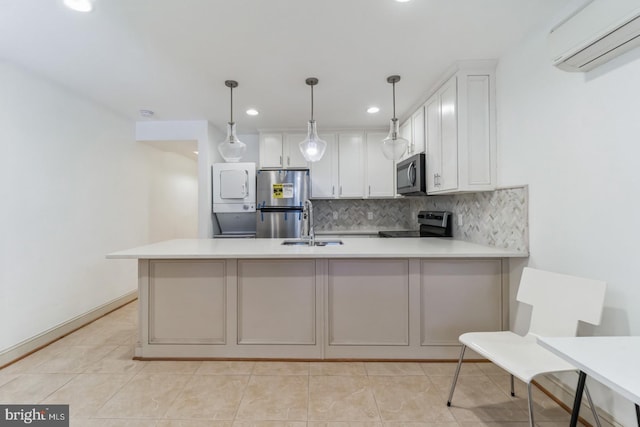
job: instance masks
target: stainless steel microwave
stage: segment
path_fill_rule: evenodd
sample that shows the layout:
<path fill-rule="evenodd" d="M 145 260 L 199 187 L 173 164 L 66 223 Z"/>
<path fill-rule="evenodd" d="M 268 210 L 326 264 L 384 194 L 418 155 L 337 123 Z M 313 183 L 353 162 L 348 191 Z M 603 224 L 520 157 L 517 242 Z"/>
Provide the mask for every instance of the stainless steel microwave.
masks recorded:
<path fill-rule="evenodd" d="M 424 153 L 419 153 L 408 158 L 396 164 L 396 174 L 397 193 L 402 195 L 409 196 L 426 195 L 426 158 Z"/>

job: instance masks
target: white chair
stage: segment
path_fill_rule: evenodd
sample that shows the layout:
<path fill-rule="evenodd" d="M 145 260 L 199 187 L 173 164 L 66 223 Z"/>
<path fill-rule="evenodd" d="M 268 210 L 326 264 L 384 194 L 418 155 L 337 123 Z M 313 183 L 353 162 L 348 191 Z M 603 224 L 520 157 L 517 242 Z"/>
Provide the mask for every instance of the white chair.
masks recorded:
<path fill-rule="evenodd" d="M 531 382 L 537 375 L 554 372 L 577 371 L 575 367 L 539 345 L 536 340 L 537 336 L 567 337 L 576 335 L 579 320 L 595 325 L 600 322 L 606 287 L 605 282 L 544 271 L 526 267 L 523 272 L 516 300 L 533 306 L 528 334 L 521 336 L 510 331 L 490 332 L 472 332 L 461 335 L 458 339 L 463 345 L 447 403 L 450 406 L 466 348 L 470 348 L 511 374 L 511 395 L 515 397 L 514 388 L 514 376 L 527 384 L 530 427 L 534 426 L 532 391 Z M 588 390 L 584 389 L 598 427 L 600 423 Z"/>

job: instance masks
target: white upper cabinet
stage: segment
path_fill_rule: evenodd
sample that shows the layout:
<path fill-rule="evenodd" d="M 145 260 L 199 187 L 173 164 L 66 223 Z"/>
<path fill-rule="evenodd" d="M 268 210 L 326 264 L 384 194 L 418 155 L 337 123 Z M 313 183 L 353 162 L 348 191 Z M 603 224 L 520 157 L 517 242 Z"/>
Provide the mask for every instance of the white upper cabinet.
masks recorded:
<path fill-rule="evenodd" d="M 338 158 L 339 196 L 347 198 L 356 198 L 364 196 L 364 135 L 362 132 L 338 133 Z"/>
<path fill-rule="evenodd" d="M 425 111 L 424 106 L 422 106 L 412 114 L 411 118 L 412 128 L 412 136 L 410 140 L 410 155 L 421 153 L 425 151 Z"/>
<path fill-rule="evenodd" d="M 332 198 L 337 197 L 338 179 L 338 153 L 335 134 L 319 134 L 320 138 L 328 144 L 324 155 L 319 161 L 310 163 L 310 173 L 311 197 L 316 198 Z"/>
<path fill-rule="evenodd" d="M 261 133 L 259 140 L 260 168 L 283 168 L 283 158 L 282 154 L 283 150 L 283 133 Z"/>
<path fill-rule="evenodd" d="M 366 135 L 366 147 L 365 145 L 366 154 L 365 181 L 368 185 L 365 189 L 365 196 L 373 198 L 386 197 L 393 197 L 395 192 L 395 165 L 393 161 L 386 158 L 383 153 L 381 148 L 383 139 L 387 137 L 387 133 L 378 132 L 368 133 Z"/>
<path fill-rule="evenodd" d="M 260 167 L 264 169 L 275 168 L 307 168 L 308 166 L 299 148 L 299 143 L 303 141 L 307 134 L 301 133 L 260 133 Z"/>
<path fill-rule="evenodd" d="M 405 152 L 398 161 L 402 161 L 411 156 L 412 136 L 413 138 L 412 122 L 411 118 L 409 118 L 399 126 L 399 132 L 401 137 L 410 142 Z"/>
<path fill-rule="evenodd" d="M 404 122 L 400 125 L 399 130 L 400 136 L 409 142 L 407 149 L 399 161 L 405 160 L 407 158 L 416 154 L 425 152 L 425 113 L 424 106 L 421 106 Z"/>
<path fill-rule="evenodd" d="M 304 133 L 288 133 L 284 135 L 283 156 L 284 168 L 308 168 L 308 164 L 301 152 L 299 144 L 308 136 Z"/>
<path fill-rule="evenodd" d="M 496 179 L 495 90 L 495 65 L 491 60 L 471 63 L 460 63 L 454 72 L 433 94 L 425 104 L 427 160 L 427 194 L 439 194 L 461 192 L 486 191 L 495 189 Z"/>
<path fill-rule="evenodd" d="M 311 185 L 311 198 L 374 198 L 393 197 L 395 188 L 394 180 L 395 174 L 395 167 L 394 162 L 385 158 L 381 149 L 381 143 L 387 134 L 380 132 L 346 131 L 333 134 L 321 134 L 320 137 L 327 142 L 327 151 L 320 161 L 310 163 Z"/>
<path fill-rule="evenodd" d="M 435 146 L 440 144 L 440 157 L 434 156 L 433 161 L 436 174 L 434 191 L 446 191 L 458 189 L 458 141 L 457 102 L 457 79 L 455 76 L 445 84 L 438 94 L 439 102 L 440 106 L 439 111 L 439 116 L 440 140 L 433 141 Z M 439 167 L 435 166 L 439 163 Z"/>

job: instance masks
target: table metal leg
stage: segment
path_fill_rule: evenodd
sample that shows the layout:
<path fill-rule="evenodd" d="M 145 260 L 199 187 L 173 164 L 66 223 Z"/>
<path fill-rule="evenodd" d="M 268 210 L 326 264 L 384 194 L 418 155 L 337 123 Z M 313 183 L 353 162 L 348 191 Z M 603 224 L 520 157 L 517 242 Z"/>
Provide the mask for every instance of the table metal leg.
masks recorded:
<path fill-rule="evenodd" d="M 587 374 L 580 370 L 579 374 L 579 378 L 575 396 L 572 414 L 571 416 L 570 427 L 576 427 L 577 425 L 580 408 L 583 393 Z"/>
<path fill-rule="evenodd" d="M 635 408 L 637 421 L 639 427 L 640 427 L 640 408 L 639 404 L 635 404 Z"/>

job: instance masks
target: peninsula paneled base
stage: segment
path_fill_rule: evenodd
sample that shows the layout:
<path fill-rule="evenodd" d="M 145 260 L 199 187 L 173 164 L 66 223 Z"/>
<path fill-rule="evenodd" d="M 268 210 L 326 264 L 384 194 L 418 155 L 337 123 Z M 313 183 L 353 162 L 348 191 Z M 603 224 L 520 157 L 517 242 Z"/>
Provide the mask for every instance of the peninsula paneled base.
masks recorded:
<path fill-rule="evenodd" d="M 459 352 L 458 335 L 469 331 L 505 330 L 508 325 L 508 258 L 417 259 L 413 258 L 308 259 L 139 259 L 139 338 L 134 352 L 137 358 L 372 359 L 457 359 Z"/>

